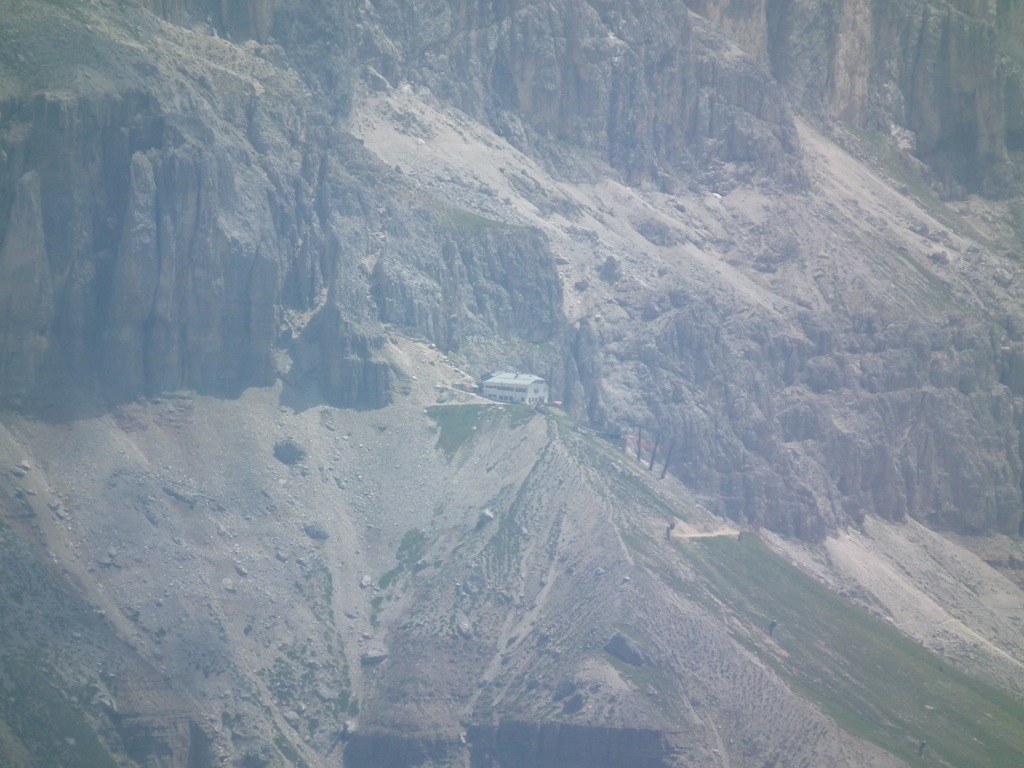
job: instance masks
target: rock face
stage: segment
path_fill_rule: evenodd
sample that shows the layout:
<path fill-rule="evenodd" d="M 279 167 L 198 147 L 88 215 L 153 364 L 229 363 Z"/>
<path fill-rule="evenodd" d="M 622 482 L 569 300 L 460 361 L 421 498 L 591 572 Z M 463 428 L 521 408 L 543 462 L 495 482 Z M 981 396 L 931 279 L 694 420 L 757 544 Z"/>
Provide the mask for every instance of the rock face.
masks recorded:
<path fill-rule="evenodd" d="M 437 9 L 431 3 L 411 8 L 403 18 L 385 4 L 375 24 L 389 36 L 372 63 L 391 81 L 422 81 L 439 97 L 489 125 L 524 149 L 548 140 L 570 143 L 598 153 L 633 182 L 656 180 L 681 171 L 698 172 L 720 162 L 738 163 L 754 175 L 766 174 L 799 186 L 802 177 L 794 160 L 798 147 L 794 126 L 775 83 L 751 58 L 719 55 L 732 45 L 676 2 L 603 3 L 574 0 L 554 9 L 529 6 L 511 9 L 484 9 L 464 2 Z"/>
<path fill-rule="evenodd" d="M 1020 150 L 1020 107 L 1024 82 L 1019 36 L 1021 8 L 1015 3 L 979 1 L 935 3 L 921 1 L 897 4 L 867 0 L 851 0 L 843 3 L 770 1 L 738 2 L 695 0 L 687 5 L 716 22 L 750 54 L 766 62 L 795 105 L 829 118 L 894 135 L 934 169 L 946 194 L 962 195 L 964 189 L 1000 195 L 1019 190 L 1019 174 L 1007 150 Z"/>
<path fill-rule="evenodd" d="M 349 104 L 352 85 L 343 69 L 369 64 L 384 82 L 414 81 L 426 84 L 438 97 L 495 126 L 501 134 L 527 141 L 530 132 L 596 149 L 635 182 L 681 166 L 692 172 L 718 162 L 749 163 L 751 170 L 800 183 L 801 174 L 791 159 L 799 147 L 785 101 L 818 116 L 892 134 L 930 164 L 946 194 L 962 194 L 964 190 L 1004 194 L 1018 187 L 1010 154 L 1023 148 L 1024 51 L 1019 43 L 1023 12 L 1013 3 L 985 0 L 945 3 L 917 0 L 897 6 L 878 0 L 849 0 L 838 5 L 820 0 L 690 0 L 684 5 L 667 2 L 608 3 L 578 0 L 548 11 L 530 7 L 498 10 L 469 3 L 378 4 L 361 13 L 266 0 L 228 11 L 221 3 L 148 2 L 149 8 L 176 22 L 199 17 L 233 38 L 276 39 L 291 49 L 310 48 L 310 39 L 295 37 L 311 17 L 339 30 L 340 48 L 309 62 L 309 75 L 340 90 Z M 737 45 L 748 57 L 721 53 Z"/>
<path fill-rule="evenodd" d="M 582 768 L 586 766 L 601 765 L 610 768 L 660 768 L 671 763 L 665 735 L 655 730 L 621 728 L 600 728 L 553 723 L 544 725 L 510 721 L 504 721 L 497 726 L 470 728 L 468 735 L 471 752 L 471 765 L 475 767 L 500 766 L 507 768 L 534 766 L 565 768 Z"/>
<path fill-rule="evenodd" d="M 833 228 L 831 238 L 811 234 L 821 221 L 842 219 L 814 190 L 803 230 L 791 223 L 810 182 L 791 103 L 809 120 L 836 119 L 894 136 L 930 166 L 907 166 L 947 194 L 964 189 L 1008 192 L 1024 123 L 1020 47 L 1011 31 L 1024 23 L 1013 5 L 848 2 L 836 11 L 816 3 L 565 2 L 556 9 L 482 7 L 469 3 L 375 4 L 359 11 L 295 3 L 151 3 L 123 10 L 167 55 L 154 57 L 118 43 L 99 8 L 93 27 L 66 16 L 51 41 L 36 5 L 23 9 L 4 34 L 6 68 L 0 110 L 0 398 L 9 405 L 113 403 L 180 388 L 231 396 L 278 379 L 336 406 L 380 407 L 402 386 L 384 328 L 424 339 L 478 367 L 535 367 L 561 387 L 569 410 L 611 433 L 642 425 L 673 442 L 672 470 L 728 516 L 811 538 L 871 511 L 897 520 L 905 515 L 966 531 L 1017 531 L 1022 520 L 1020 324 L 1012 309 L 1016 263 L 990 267 L 994 288 L 984 296 L 962 276 L 971 245 L 922 222 L 903 240 Z M 570 197 L 543 199 L 544 187 L 506 173 L 516 197 L 541 211 L 544 229 L 520 225 L 483 182 L 453 198 L 421 185 L 422 169 L 386 166 L 337 123 L 368 93 L 395 94 L 400 83 L 448 109 L 456 108 L 551 170 L 551 179 L 593 179 L 595 161 L 623 179 L 677 196 L 674 221 L 650 212 L 634 227 L 642 242 L 612 246 L 601 240 L 593 211 Z M 755 223 L 737 218 L 705 226 L 711 207 L 680 214 L 681 194 L 708 184 L 726 191 L 753 180 L 794 202 Z M 591 257 L 602 266 L 572 289 L 586 300 L 595 284 L 624 318 L 616 329 L 567 312 L 549 236 L 560 227 L 574 256 L 560 266 L 579 272 Z M 742 315 L 746 301 L 720 274 L 683 274 L 678 257 L 686 243 L 750 270 L 744 276 L 784 299 L 787 310 Z M 872 254 L 872 266 L 806 307 L 804 287 L 820 293 L 817 271 L 850 272 L 838 262 L 817 264 L 827 250 Z M 920 284 L 913 313 L 882 297 L 879 274 L 916 285 L 922 271 L 939 275 Z M 664 266 L 642 291 L 625 265 L 632 251 Z M 396 123 L 426 142 L 434 129 L 395 112 Z M 919 267 L 895 267 L 917 243 Z"/>
<path fill-rule="evenodd" d="M 837 119 L 895 136 L 930 165 L 922 172 L 942 190 L 1008 191 L 1022 127 L 1021 52 L 1011 32 L 1023 23 L 1013 5 L 848 2 L 836 11 L 817 3 L 565 2 L 555 9 L 482 7 L 469 3 L 376 4 L 360 10 L 321 8 L 297 1 L 230 6 L 205 2 L 125 4 L 124 13 L 167 54 L 153 57 L 119 43 L 100 8 L 92 27 L 65 16 L 51 41 L 37 6 L 27 5 L 4 33 L 6 72 L 0 108 L 0 397 L 11 406 L 121 401 L 182 388 L 231 396 L 279 378 L 336 406 L 378 407 L 391 402 L 402 375 L 392 362 L 385 327 L 428 341 L 478 367 L 535 366 L 562 388 L 569 410 L 612 432 L 642 424 L 673 441 L 672 469 L 730 517 L 809 537 L 870 512 L 897 519 L 906 515 L 967 531 L 1018 531 L 1021 505 L 1019 321 L 1001 308 L 1013 298 L 1015 263 L 990 268 L 996 286 L 989 295 L 946 273 L 921 286 L 915 315 L 844 278 L 812 309 L 798 293 L 816 270 L 847 271 L 838 262 L 815 266 L 825 249 L 873 253 L 870 279 L 897 268 L 897 280 L 918 282 L 919 272 L 963 272 L 967 245 L 923 224 L 914 231 L 928 242 L 919 267 L 903 269 L 905 243 L 835 231 L 831 243 L 808 232 L 837 214 L 824 203 L 796 229 L 797 196 L 771 220 L 706 224 L 690 214 L 650 214 L 634 228 L 644 241 L 613 247 L 599 239 L 594 211 L 569 198 L 541 201 L 537 182 L 514 181 L 517 196 L 545 212 L 542 231 L 471 210 L 502 211 L 485 183 L 456 197 L 420 186 L 421 168 L 387 167 L 338 124 L 367 93 L 394 94 L 399 84 L 468 117 L 550 169 L 553 179 L 592 178 L 598 162 L 625 181 L 678 195 L 708 184 L 727 192 L 753 180 L 781 196 L 808 194 L 810 179 L 790 102 L 809 119 Z M 584 299 L 596 284 L 624 318 L 617 329 L 569 315 L 548 235 L 569 232 L 569 270 L 598 258 L 602 268 L 573 288 Z M 743 275 L 789 303 L 786 311 L 741 315 L 745 301 L 721 274 L 682 274 L 678 253 L 686 242 L 750 271 Z M 639 290 L 623 260 L 633 251 L 645 254 L 674 285 Z M 394 117 L 425 142 L 434 129 Z"/>
<path fill-rule="evenodd" d="M 26 764 L 78 765 L 70 746 L 96 748 L 96 765 L 237 766 L 549 766 L 900 765 L 903 732 L 881 747 L 853 738 L 822 712 L 874 712 L 854 674 L 862 656 L 816 645 L 825 627 L 763 575 L 769 571 L 854 627 L 869 621 L 829 594 L 810 588 L 755 535 L 760 527 L 814 542 L 873 517 L 1018 538 L 1024 529 L 1024 296 L 1018 169 L 1024 149 L 1024 9 L 1004 0 L 568 0 L 543 4 L 434 0 L 322 3 L 309 0 L 100 0 L 90 3 L 0 2 L 0 515 L 0 666 L 0 746 Z M 470 394 L 473 376 L 494 368 L 545 375 L 566 412 L 484 406 Z M 959 638 L 985 637 L 988 677 L 1018 693 L 1023 683 L 990 594 L 971 585 Z M 60 692 L 38 706 L 60 739 L 41 738 L 18 719 L 31 691 Z M 924 676 L 936 671 L 917 645 L 899 646 L 887 627 L 870 636 Z M 909 717 L 894 707 L 884 719 L 945 730 L 946 706 Z M 8 686 L 8 658 L 25 674 Z M 822 698 L 794 694 L 792 679 Z M 951 553 L 942 568 L 968 568 Z"/>
<path fill-rule="evenodd" d="M 6 233 L 0 252 L 0 282 L 2 286 L 2 317 L 4 358 L 2 372 L 10 392 L 24 393 L 29 391 L 34 383 L 34 371 L 41 366 L 48 343 L 48 333 L 55 313 L 54 298 L 44 242 L 39 175 L 31 171 L 21 177 L 15 186 Z"/>
<path fill-rule="evenodd" d="M 3 168 L 0 197 L 4 220 L 0 259 L 5 288 L 0 392 L 6 402 L 63 400 L 73 393 L 117 403 L 140 395 L 185 388 L 226 395 L 270 383 L 278 372 L 271 355 L 291 314 L 318 312 L 314 323 L 290 330 L 310 352 L 296 370 L 314 371 L 330 403 L 377 406 L 390 400 L 391 375 L 379 356 L 382 321 L 396 323 L 447 348 L 458 347 L 462 327 L 537 341 L 549 338 L 558 321 L 560 291 L 544 241 L 530 233 L 453 237 L 448 224 L 408 198 L 392 177 L 349 138 L 303 114 L 315 111 L 299 81 L 252 55 L 211 42 L 218 81 L 201 72 L 201 58 L 191 57 L 176 74 L 130 55 L 111 63 L 112 76 L 133 82 L 129 90 L 86 85 L 72 95 L 15 91 L 0 104 Z M 254 5 L 251 17 L 215 16 L 225 27 L 256 36 L 266 14 Z M 13 49 L 28 51 L 38 42 L 34 16 L 25 14 Z M 167 46 L 208 44 L 202 38 L 181 32 Z M 175 19 L 194 10 L 165 4 L 159 9 Z M 128 10 L 159 39 L 151 15 Z M 405 254 L 401 276 L 391 267 L 395 249 Z M 532 275 L 528 282 L 508 278 L 512 268 Z M 74 69 L 75 60 L 53 64 Z"/>

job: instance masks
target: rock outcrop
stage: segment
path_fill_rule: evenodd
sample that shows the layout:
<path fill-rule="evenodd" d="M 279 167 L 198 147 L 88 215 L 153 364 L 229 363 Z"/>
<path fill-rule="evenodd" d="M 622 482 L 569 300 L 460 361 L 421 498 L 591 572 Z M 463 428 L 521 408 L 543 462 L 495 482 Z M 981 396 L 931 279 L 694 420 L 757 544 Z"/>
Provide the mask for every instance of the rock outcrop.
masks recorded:
<path fill-rule="evenodd" d="M 1024 59 L 1020 47 L 1021 8 L 1015 3 L 982 1 L 936 3 L 925 0 L 896 4 L 871 0 L 847 0 L 839 4 L 826 2 L 691 0 L 687 5 L 710 20 L 754 57 L 768 64 L 775 79 L 801 111 L 891 135 L 932 167 L 943 193 L 957 198 L 967 191 L 1003 195 L 1020 191 L 1017 153 L 1021 147 L 1021 105 L 1024 94 Z"/>
<path fill-rule="evenodd" d="M 458 765 L 484 768 L 762 764 L 899 765 L 917 723 L 956 727 L 945 704 L 907 717 L 889 701 L 876 703 L 895 726 L 882 747 L 857 740 L 823 714 L 832 706 L 856 719 L 874 707 L 856 674 L 862 648 L 819 647 L 823 619 L 766 581 L 770 572 L 878 645 L 872 674 L 895 653 L 921 674 L 906 683 L 917 700 L 965 688 L 920 650 L 799 575 L 764 545 L 757 528 L 815 541 L 874 516 L 971 534 L 1024 532 L 1024 293 L 1018 200 L 1020 151 L 1024 150 L 1024 11 L 1007 1 L 577 0 L 549 3 L 130 0 L 0 3 L 0 454 L 0 614 L 0 742 L 45 764 L 76 765 L 75 745 L 139 765 Z M 500 366 L 544 374 L 567 413 L 471 402 L 472 375 Z M 987 605 L 956 636 L 987 638 L 986 671 L 1018 668 Z M 993 694 L 993 752 L 1016 750 L 1015 710 Z M 48 741 L 17 720 L 31 691 L 57 692 L 38 705 L 39 722 L 74 724 Z"/>
<path fill-rule="evenodd" d="M 543 340 L 559 326 L 560 290 L 544 241 L 533 234 L 454 235 L 447 218 L 431 212 L 429 200 L 412 201 L 398 180 L 341 131 L 328 127 L 298 80 L 257 56 L 198 33 L 168 32 L 137 9 L 133 17 L 170 51 L 190 50 L 175 70 L 130 53 L 108 64 L 107 79 L 130 81 L 131 87 L 115 88 L 87 81 L 75 92 L 55 94 L 44 86 L 11 96 L 0 105 L 0 146 L 4 160 L 0 205 L 4 220 L 0 257 L 4 286 L 0 395 L 5 402 L 55 403 L 76 396 L 119 403 L 137 396 L 185 388 L 226 395 L 270 383 L 281 372 L 272 351 L 298 332 L 290 316 L 319 313 L 302 334 L 306 354 L 295 370 L 315 373 L 330 403 L 376 406 L 389 402 L 391 374 L 379 353 L 385 321 L 455 349 L 466 332 Z M 12 57 L 45 43 L 32 15 L 26 13 Z M 269 4 L 249 20 L 217 16 L 220 24 L 257 37 Z M 92 45 L 101 45 L 102 35 L 64 23 Z M 82 65 L 72 54 L 53 65 L 60 74 Z M 159 8 L 173 19 L 196 10 L 163 3 Z"/>
<path fill-rule="evenodd" d="M 610 3 L 574 0 L 554 9 L 531 5 L 507 9 L 476 8 L 472 3 L 457 3 L 439 10 L 432 5 L 413 6 L 403 18 L 385 7 L 377 18 L 366 20 L 389 36 L 379 43 L 373 64 L 389 81 L 411 80 L 425 84 L 436 96 L 490 125 L 518 146 L 537 149 L 547 141 L 566 142 L 598 153 L 632 182 L 659 180 L 665 183 L 684 172 L 698 173 L 717 163 L 736 163 L 752 176 L 767 175 L 797 186 L 801 183 L 796 133 L 782 95 L 765 70 L 737 50 L 723 56 L 733 45 L 675 2 Z"/>
<path fill-rule="evenodd" d="M 472 768 L 581 768 L 600 764 L 609 768 L 661 768 L 672 764 L 666 735 L 656 730 L 636 728 L 606 728 L 554 723 L 545 724 L 510 721 L 503 721 L 496 726 L 475 726 L 468 729 L 467 737 L 470 747 Z"/>
<path fill-rule="evenodd" d="M 470 211 L 472 194 L 454 201 L 383 164 L 334 122 L 366 88 L 385 94 L 406 80 L 435 102 L 461 109 L 564 177 L 580 172 L 559 146 L 596 157 L 628 181 L 673 190 L 711 182 L 725 191 L 754 178 L 787 195 L 808 185 L 790 102 L 809 115 L 840 120 L 909 138 L 940 188 L 1005 189 L 1021 127 L 1019 13 L 1005 3 L 952 5 L 844 3 L 837 16 L 813 3 L 611 3 L 573 1 L 553 10 L 530 6 L 502 11 L 457 2 L 313 11 L 306 3 L 146 3 L 175 27 L 128 3 L 124 11 L 167 55 L 153 56 L 109 42 L 112 32 L 62 16 L 55 48 L 31 5 L 9 25 L 0 130 L 0 342 L 0 396 L 6 404 L 110 403 L 183 388 L 228 396 L 281 378 L 338 406 L 378 407 L 391 401 L 402 374 L 390 362 L 385 327 L 423 339 L 482 368 L 507 364 L 509 353 L 553 379 L 573 412 L 612 432 L 640 422 L 677 440 L 672 469 L 730 517 L 809 537 L 867 513 L 912 517 L 963 530 L 1017 531 L 1020 525 L 1019 336 L 991 298 L 974 321 L 933 309 L 951 299 L 943 286 L 924 286 L 931 306 L 913 317 L 896 307 L 851 311 L 834 295 L 824 312 L 797 309 L 723 322 L 723 313 L 741 313 L 744 301 L 700 282 L 636 295 L 619 258 L 580 228 L 577 246 L 603 260 L 598 279 L 643 327 L 614 330 L 565 319 L 560 276 L 545 234 Z M 743 236 L 764 245 L 749 258 L 760 281 L 805 262 L 815 246 L 766 222 Z M 652 254 L 684 242 L 660 223 L 641 231 Z M 866 240 L 856 246 L 898 262 L 900 245 Z M 710 240 L 689 236 L 722 255 L 740 246 L 726 232 Z M 952 300 L 973 313 L 980 305 L 961 284 Z M 563 201 L 551 215 L 579 219 L 583 208 Z M 926 270 L 950 264 L 936 240 Z M 772 288 L 797 305 L 802 299 L 782 284 Z M 310 31 L 315 26 L 338 31 L 331 42 Z M 1013 265 L 996 276 L 1012 292 Z"/>

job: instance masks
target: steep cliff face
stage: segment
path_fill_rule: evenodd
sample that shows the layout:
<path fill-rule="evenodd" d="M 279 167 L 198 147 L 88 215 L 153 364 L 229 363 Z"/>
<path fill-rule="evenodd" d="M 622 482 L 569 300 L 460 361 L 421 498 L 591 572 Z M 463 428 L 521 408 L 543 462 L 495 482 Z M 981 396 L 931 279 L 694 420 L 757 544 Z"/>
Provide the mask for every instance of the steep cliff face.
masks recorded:
<path fill-rule="evenodd" d="M 400 53 L 382 57 L 381 67 L 386 77 L 423 82 L 441 99 L 490 124 L 503 135 L 526 147 L 546 139 L 567 142 L 598 152 L 631 182 L 665 179 L 684 171 L 697 172 L 719 162 L 737 162 L 753 175 L 770 175 L 795 186 L 800 183 L 795 130 L 777 87 L 765 71 L 741 55 L 721 56 L 732 45 L 677 3 L 648 2 L 612 3 L 573 1 L 552 9 L 529 5 L 498 12 L 467 3 L 405 12 L 410 35 L 397 35 L 388 50 Z M 386 3 L 381 5 L 379 25 L 385 30 L 406 29 Z"/>
<path fill-rule="evenodd" d="M 858 655 L 822 616 L 859 628 L 867 619 L 786 570 L 753 533 L 766 529 L 820 544 L 808 569 L 823 572 L 842 535 L 912 518 L 942 530 L 1019 537 L 1024 523 L 1024 277 L 1015 167 L 1024 144 L 1023 14 L 1013 2 L 734 0 L 522 3 L 107 0 L 87 3 L 0 1 L 0 404 L 5 410 L 0 510 L 14 532 L 65 571 L 34 596 L 84 616 L 56 631 L 11 582 L 0 583 L 0 607 L 33 637 L 77 631 L 91 650 L 52 668 L 56 689 L 82 692 L 88 740 L 141 765 L 379 765 L 567 766 L 594 764 L 596 748 L 610 765 L 898 765 L 915 757 L 918 704 L 948 683 L 933 658 L 873 625 L 869 686 Z M 1015 616 L 995 618 L 983 593 L 961 619 L 928 602 L 931 648 L 987 638 L 956 663 L 1019 693 Z M 544 374 L 567 412 L 540 414 L 472 400 L 472 376 L 502 366 Z M 874 734 L 859 713 L 883 707 L 895 728 L 880 745 L 856 740 L 823 713 L 832 707 Z M 941 706 L 922 715 L 956 765 L 961 741 Z M 987 760 L 1019 755 L 1018 728 L 997 726 Z M 999 563 L 1018 563 L 1017 538 L 1004 538 Z M 131 679 L 86 672 L 99 664 L 131 670 Z M 13 751 L 45 748 L 22 728 Z M 898 678 L 881 702 L 856 697 Z M 66 651 L 46 641 L 48 664 Z M 793 694 L 793 678 L 819 698 Z"/>
<path fill-rule="evenodd" d="M 271 0 L 255 0 L 243 3 L 220 0 L 213 2 L 206 0 L 140 0 L 138 4 L 172 23 L 188 26 L 198 23 L 204 23 L 224 34 L 239 40 L 251 39 L 265 43 L 270 35 L 274 19 L 275 1 Z"/>
<path fill-rule="evenodd" d="M 659 393 L 651 402 L 652 417 L 643 418 L 650 432 L 674 441 L 673 468 L 692 487 L 702 489 L 723 514 L 804 538 L 821 538 L 830 529 L 873 514 L 896 520 L 912 517 L 942 528 L 977 533 L 988 530 L 1015 536 L 1021 523 L 1020 394 L 1006 383 L 1013 356 L 992 350 L 988 325 L 901 326 L 899 331 L 868 327 L 853 337 L 836 337 L 813 326 L 805 331 L 785 323 L 737 323 L 709 343 L 705 336 L 716 324 L 700 314 L 707 308 L 698 306 L 664 313 L 647 339 L 639 340 L 622 357 L 632 361 Z M 820 344 L 836 346 L 826 352 L 812 341 L 819 333 Z"/>
<path fill-rule="evenodd" d="M 310 80 L 337 93 L 323 95 L 347 110 L 353 85 L 367 66 L 378 84 L 411 81 L 427 86 L 438 98 L 493 126 L 502 135 L 525 148 L 550 140 L 573 143 L 597 152 L 634 183 L 686 171 L 695 172 L 719 162 L 738 162 L 752 175 L 769 175 L 795 185 L 801 184 L 795 130 L 777 85 L 764 70 L 735 50 L 727 57 L 719 54 L 733 45 L 677 2 L 604 3 L 575 0 L 550 9 L 532 5 L 501 7 L 472 2 L 372 3 L 357 11 L 331 8 L 310 2 L 258 3 L 248 13 L 229 12 L 219 3 L 149 3 L 150 8 L 170 19 L 202 18 L 228 35 L 266 39 L 268 34 L 286 47 Z M 312 18 L 337 34 L 332 45 L 321 46 L 309 24 Z"/>
<path fill-rule="evenodd" d="M 471 746 L 471 766 L 482 768 L 493 766 L 515 768 L 519 766 L 556 766 L 560 768 L 581 768 L 598 764 L 612 768 L 658 768 L 671 763 L 671 749 L 666 742 L 666 735 L 658 731 L 638 728 L 598 728 L 554 723 L 544 726 L 534 723 L 505 721 L 496 726 L 470 728 L 468 736 Z"/>
<path fill-rule="evenodd" d="M 57 56 L 30 5 L 5 29 L 1 269 L 4 273 L 2 387 L 6 403 L 67 401 L 70 392 L 115 402 L 181 387 L 229 395 L 282 377 L 341 406 L 379 406 L 390 402 L 402 373 L 390 363 L 384 325 L 421 337 L 481 368 L 508 363 L 496 340 L 521 343 L 514 355 L 554 378 L 571 410 L 612 431 L 640 423 L 679 440 L 673 469 L 731 516 L 810 536 L 869 511 L 897 518 L 906 514 L 968 530 L 1017 530 L 1021 503 L 1014 322 L 993 309 L 1012 292 L 1013 264 L 988 270 L 999 281 L 990 300 L 962 279 L 967 241 L 939 240 L 927 224 L 909 239 L 871 236 L 855 209 L 839 213 L 816 199 L 801 213 L 800 192 L 808 188 L 807 158 L 785 99 L 857 124 L 913 130 L 917 155 L 933 160 L 932 179 L 956 156 L 990 180 L 983 157 L 1012 162 L 1018 53 L 1005 33 L 1020 21 L 1011 7 L 845 4 L 835 13 L 800 3 L 694 3 L 689 13 L 678 4 L 569 3 L 553 11 L 530 6 L 503 11 L 471 4 L 373 5 L 357 11 L 286 4 L 161 3 L 147 6 L 178 27 L 127 4 L 131 27 L 98 14 L 92 27 L 62 16 Z M 670 209 L 647 214 L 616 247 L 581 199 L 550 194 L 524 175 L 505 174 L 500 198 L 491 182 L 453 187 L 449 178 L 424 187 L 419 163 L 434 150 L 430 118 L 391 116 L 423 148 L 418 157 L 378 159 L 331 121 L 373 93 L 392 100 L 402 82 L 436 105 L 455 109 L 539 161 L 551 184 L 601 173 L 571 157 L 591 156 L 628 182 L 655 182 Z M 740 314 L 745 300 L 721 274 L 695 277 L 678 268 L 684 242 L 720 256 L 755 283 L 793 303 L 783 311 L 723 322 L 723 312 Z M 790 199 L 766 217 L 719 216 L 704 206 L 681 211 L 683 199 L 708 182 L 728 193 L 752 178 Z M 578 313 L 612 300 L 629 319 L 616 329 L 564 314 L 561 269 L 574 277 Z M 662 265 L 645 293 L 616 267 L 588 276 L 588 259 L 618 265 L 625 254 Z M 914 318 L 878 295 L 886 271 L 920 288 Z M 855 259 L 864 267 L 824 292 L 815 269 L 840 274 Z M 963 434 L 935 451 L 914 447 L 928 435 Z M 159 44 L 151 57 L 124 42 L 143 33 Z M 844 222 L 828 235 L 813 232 L 815 218 Z M 573 254 L 554 263 L 548 237 Z M 817 307 L 805 306 L 804 286 L 811 286 Z M 955 430 L 940 415 L 958 414 Z"/>
<path fill-rule="evenodd" d="M 245 387 L 269 384 L 280 371 L 271 357 L 289 313 L 325 312 L 308 333 L 316 336 L 318 363 L 303 362 L 299 369 L 316 368 L 326 396 L 335 403 L 381 405 L 391 397 L 388 369 L 373 350 L 381 345 L 381 321 L 395 322 L 446 347 L 457 346 L 461 324 L 511 337 L 548 338 L 558 323 L 560 292 L 544 242 L 529 233 L 507 232 L 494 252 L 478 237 L 451 240 L 449 224 L 404 192 L 395 174 L 380 166 L 353 141 L 326 124 L 299 81 L 254 54 L 200 34 L 161 27 L 153 17 L 127 7 L 128 17 L 178 62 L 115 48 L 121 26 L 85 27 L 76 16 L 61 19 L 76 48 L 52 55 L 41 84 L 16 77 L 21 62 L 50 45 L 41 19 L 25 12 L 7 31 L 11 90 L 0 108 L 3 166 L 0 205 L 4 218 L 0 267 L 5 275 L 3 381 L 0 387 L 6 402 L 55 401 L 75 392 L 117 402 L 142 394 L 186 388 L 231 395 Z M 376 306 L 374 299 L 406 290 L 409 302 L 438 309 L 431 288 L 437 280 L 448 297 L 443 320 L 410 307 Z M 374 278 L 369 260 L 391 261 L 395 250 L 415 252 L 403 278 Z M 525 283 L 508 279 L 510 268 L 521 268 L 535 278 Z M 508 265 L 504 256 L 519 251 L 527 261 Z M 71 90 L 54 90 L 77 77 L 81 85 Z M 173 18 L 191 9 L 160 7 Z M 94 49 L 110 60 L 89 58 Z M 232 15 L 216 18 L 230 27 Z"/>
<path fill-rule="evenodd" d="M 751 54 L 768 63 L 775 78 L 800 111 L 893 135 L 932 167 L 946 195 L 960 197 L 967 191 L 1002 195 L 1019 191 L 1019 158 L 1011 156 L 1020 149 L 1021 58 L 1018 35 L 1020 9 L 1013 3 L 993 1 L 938 3 L 923 1 L 897 4 L 867 0 L 845 0 L 840 3 L 797 0 L 742 1 L 693 1 L 687 4 L 717 25 Z"/>

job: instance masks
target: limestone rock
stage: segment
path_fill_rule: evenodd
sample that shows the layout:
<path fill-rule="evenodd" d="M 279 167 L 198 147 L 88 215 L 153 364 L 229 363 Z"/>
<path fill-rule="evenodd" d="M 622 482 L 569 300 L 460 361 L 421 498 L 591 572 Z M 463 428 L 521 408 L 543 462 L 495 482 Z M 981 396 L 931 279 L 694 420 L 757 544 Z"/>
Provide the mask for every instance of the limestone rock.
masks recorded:
<path fill-rule="evenodd" d="M 37 381 L 38 373 L 46 354 L 55 313 L 52 276 L 45 246 L 40 180 L 38 172 L 28 171 L 17 181 L 5 235 L 0 243 L 0 334 L 2 348 L 0 359 L 0 389 L 8 398 L 19 399 L 29 395 Z"/>

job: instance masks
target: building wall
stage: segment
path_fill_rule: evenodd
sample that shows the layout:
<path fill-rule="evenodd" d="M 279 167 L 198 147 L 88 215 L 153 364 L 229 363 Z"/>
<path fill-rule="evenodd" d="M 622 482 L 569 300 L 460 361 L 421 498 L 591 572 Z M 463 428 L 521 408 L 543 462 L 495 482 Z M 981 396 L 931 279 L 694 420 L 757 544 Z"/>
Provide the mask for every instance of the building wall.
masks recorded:
<path fill-rule="evenodd" d="M 529 404 L 544 403 L 548 401 L 549 388 L 546 382 L 540 381 L 525 385 L 495 384 L 484 382 L 481 389 L 483 396 L 501 402 L 525 403 Z"/>

